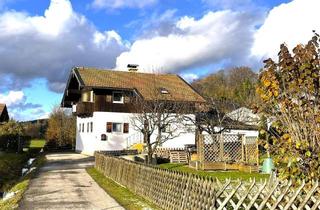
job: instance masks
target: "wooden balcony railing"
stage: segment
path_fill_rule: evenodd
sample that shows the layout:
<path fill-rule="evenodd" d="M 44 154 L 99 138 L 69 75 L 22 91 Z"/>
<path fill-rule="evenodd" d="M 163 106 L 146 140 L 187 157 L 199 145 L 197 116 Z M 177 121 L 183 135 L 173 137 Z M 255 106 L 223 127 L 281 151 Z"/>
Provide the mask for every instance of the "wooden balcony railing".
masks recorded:
<path fill-rule="evenodd" d="M 93 115 L 94 109 L 94 103 L 92 102 L 79 102 L 76 107 L 76 115 L 80 117 L 91 117 Z"/>

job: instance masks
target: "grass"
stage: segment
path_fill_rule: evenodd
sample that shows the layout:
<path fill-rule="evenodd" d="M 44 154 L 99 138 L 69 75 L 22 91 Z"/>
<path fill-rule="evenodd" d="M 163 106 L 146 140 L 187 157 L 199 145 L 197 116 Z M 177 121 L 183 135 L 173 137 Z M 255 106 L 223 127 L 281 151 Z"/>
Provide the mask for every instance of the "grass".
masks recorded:
<path fill-rule="evenodd" d="M 27 189 L 28 185 L 33 173 L 31 173 L 21 179 L 21 170 L 25 165 L 29 158 L 34 157 L 38 157 L 32 165 L 32 167 L 36 166 L 37 167 L 43 164 L 45 159 L 44 155 L 39 156 L 39 152 L 44 145 L 44 140 L 34 139 L 36 140 L 31 140 L 30 145 L 26 148 L 24 148 L 23 152 L 19 153 L 4 153 L 0 154 L 0 191 L 10 192 L 14 192 L 19 191 L 13 198 L 6 201 L 0 201 L 0 209 L 13 209 L 18 203 L 22 197 L 23 193 Z"/>
<path fill-rule="evenodd" d="M 17 194 L 13 197 L 12 198 L 5 201 L 1 201 L 0 199 L 0 208 L 1 210 L 14 209 L 18 207 L 18 204 L 20 200 L 21 200 L 24 193 L 27 189 L 29 185 L 29 182 L 36 172 L 37 171 L 34 171 L 25 176 L 14 184 L 13 187 L 8 191 L 11 192 L 17 192 Z M 32 165 L 33 167 L 37 167 L 38 168 L 45 163 L 45 157 L 43 154 L 36 159 Z"/>
<path fill-rule="evenodd" d="M 235 171 L 199 171 L 191 168 L 184 164 L 170 163 L 165 163 L 163 164 L 158 165 L 159 168 L 165 169 L 182 172 L 195 174 L 204 177 L 212 177 L 217 178 L 220 180 L 224 180 L 228 178 L 232 179 L 236 179 L 249 180 L 250 178 L 261 179 L 269 179 L 269 174 L 251 173 Z"/>
<path fill-rule="evenodd" d="M 86 169 L 88 173 L 98 184 L 101 187 L 122 206 L 126 209 L 129 210 L 150 209 L 159 209 L 159 208 L 150 202 L 139 196 L 133 193 L 125 187 L 121 186 L 112 180 L 106 177 L 101 173 L 99 172 L 94 168 L 89 168 L 87 169 Z"/>
<path fill-rule="evenodd" d="M 0 154 L 0 191 L 8 190 L 13 184 L 16 180 L 20 178 L 21 174 L 21 170 L 25 164 L 28 159 L 28 154 L 26 153 L 17 154 L 15 153 L 2 153 L 4 154 Z"/>

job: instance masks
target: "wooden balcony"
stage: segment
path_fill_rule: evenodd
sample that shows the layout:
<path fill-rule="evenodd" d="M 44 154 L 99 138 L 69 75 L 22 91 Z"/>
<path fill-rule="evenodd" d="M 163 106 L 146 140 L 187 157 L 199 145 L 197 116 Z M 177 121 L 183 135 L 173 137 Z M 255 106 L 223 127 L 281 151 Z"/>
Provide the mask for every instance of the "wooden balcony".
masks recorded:
<path fill-rule="evenodd" d="M 78 102 L 76 106 L 76 110 L 75 114 L 79 117 L 89 117 L 93 116 L 94 108 L 94 103 L 92 102 Z"/>

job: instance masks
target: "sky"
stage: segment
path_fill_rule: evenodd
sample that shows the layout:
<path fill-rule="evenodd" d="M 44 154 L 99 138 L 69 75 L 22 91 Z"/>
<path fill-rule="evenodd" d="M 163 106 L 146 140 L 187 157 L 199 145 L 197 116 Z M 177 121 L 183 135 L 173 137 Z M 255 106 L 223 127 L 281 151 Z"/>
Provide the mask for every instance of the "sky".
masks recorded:
<path fill-rule="evenodd" d="M 54 106 L 59 105 L 71 69 L 75 66 L 84 66 L 126 71 L 126 65 L 130 63 L 139 64 L 139 72 L 177 73 L 189 82 L 220 70 L 240 66 L 248 66 L 258 72 L 263 66 L 263 60 L 270 57 L 275 59 L 281 43 L 286 43 L 290 49 L 300 43 L 306 43 L 313 35 L 312 30 L 320 31 L 320 12 L 320 0 L 162 0 L 0 0 L 0 103 L 6 103 L 11 117 L 20 121 L 30 120 L 47 117 Z"/>

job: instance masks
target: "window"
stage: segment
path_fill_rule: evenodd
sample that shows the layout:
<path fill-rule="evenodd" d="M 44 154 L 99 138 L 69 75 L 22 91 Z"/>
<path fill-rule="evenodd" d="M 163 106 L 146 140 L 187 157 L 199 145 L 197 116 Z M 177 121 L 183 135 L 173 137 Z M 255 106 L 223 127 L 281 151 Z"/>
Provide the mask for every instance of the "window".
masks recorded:
<path fill-rule="evenodd" d="M 81 132 L 81 123 L 79 123 L 78 127 L 78 131 Z"/>
<path fill-rule="evenodd" d="M 122 124 L 120 123 L 113 123 L 112 126 L 112 132 L 122 132 Z"/>
<path fill-rule="evenodd" d="M 113 103 L 123 103 L 124 102 L 123 93 L 121 92 L 113 92 Z"/>
<path fill-rule="evenodd" d="M 89 121 L 87 124 L 87 133 L 89 133 Z"/>
<path fill-rule="evenodd" d="M 84 132 L 84 123 L 82 123 L 82 132 Z"/>
<path fill-rule="evenodd" d="M 101 134 L 101 141 L 106 141 L 107 139 L 107 138 L 106 134 Z"/>
<path fill-rule="evenodd" d="M 108 133 L 111 133 L 112 131 L 112 122 L 107 122 L 107 129 L 106 129 Z"/>
<path fill-rule="evenodd" d="M 129 133 L 129 123 L 124 123 L 123 133 Z"/>
<path fill-rule="evenodd" d="M 93 122 L 90 122 L 90 131 L 92 134 L 93 130 Z"/>
<path fill-rule="evenodd" d="M 121 123 L 107 122 L 106 129 L 107 133 L 111 133 L 113 132 L 118 133 L 122 132 L 125 133 L 129 133 L 129 123 Z"/>

